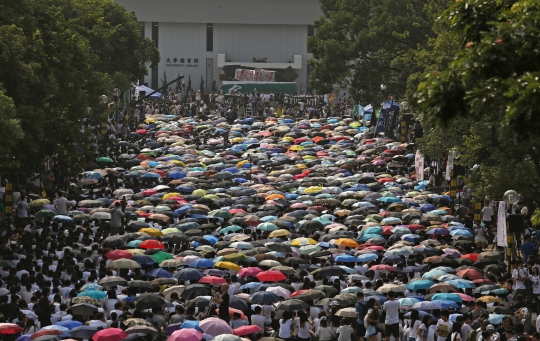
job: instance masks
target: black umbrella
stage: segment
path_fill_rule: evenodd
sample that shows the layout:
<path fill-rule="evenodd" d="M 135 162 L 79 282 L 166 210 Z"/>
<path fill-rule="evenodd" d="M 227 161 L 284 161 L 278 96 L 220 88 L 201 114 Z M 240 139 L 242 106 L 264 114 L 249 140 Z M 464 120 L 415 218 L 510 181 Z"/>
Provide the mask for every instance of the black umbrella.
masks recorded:
<path fill-rule="evenodd" d="M 189 299 L 198 296 L 205 296 L 210 294 L 210 289 L 206 286 L 207 285 L 195 283 L 197 284 L 192 284 L 187 287 L 181 295 L 183 299 Z"/>
<path fill-rule="evenodd" d="M 177 273 L 173 274 L 175 278 L 179 279 L 192 281 L 196 281 L 200 280 L 203 276 L 203 275 L 198 269 L 190 268 L 180 269 Z"/>
<path fill-rule="evenodd" d="M 302 258 L 296 257 L 289 257 L 291 258 L 286 258 L 284 262 L 282 263 L 289 265 L 297 265 L 304 264 L 308 264 L 310 263 L 306 260 Z"/>
<path fill-rule="evenodd" d="M 75 338 L 82 339 L 91 339 L 94 334 L 98 331 L 98 327 L 92 326 L 87 326 L 84 325 L 74 328 L 70 331 L 71 336 Z"/>
<path fill-rule="evenodd" d="M 309 290 L 295 297 L 296 298 L 300 300 L 307 301 L 312 301 L 316 299 L 321 299 L 326 297 L 326 293 L 323 291 L 319 290 L 315 290 L 311 289 L 313 290 Z"/>
<path fill-rule="evenodd" d="M 91 304 L 87 303 L 79 303 L 81 304 L 76 304 L 71 307 L 73 314 L 78 315 L 84 316 L 88 316 L 94 312 L 98 310 L 97 307 Z"/>
<path fill-rule="evenodd" d="M 322 276 L 338 276 L 343 275 L 345 274 L 345 270 L 338 266 L 329 266 L 321 269 L 319 272 Z"/>
<path fill-rule="evenodd" d="M 192 307 L 204 308 L 208 306 L 210 302 L 209 298 L 197 297 L 196 298 L 189 300 L 186 304 L 186 306 L 187 308 Z"/>
<path fill-rule="evenodd" d="M 247 304 L 241 299 L 236 297 L 232 297 L 230 298 L 230 302 L 229 304 L 231 308 L 237 309 L 243 311 L 245 311 L 249 309 Z"/>
<path fill-rule="evenodd" d="M 165 300 L 164 299 L 161 295 L 150 293 L 144 293 L 137 297 L 134 301 L 136 307 L 141 309 L 145 309 L 160 308 L 165 304 Z"/>
<path fill-rule="evenodd" d="M 316 231 L 321 231 L 325 228 L 324 227 L 319 221 L 310 220 L 312 221 L 307 221 L 303 223 L 300 227 L 299 231 L 301 232 L 312 233 Z"/>
<path fill-rule="evenodd" d="M 302 310 L 310 306 L 309 305 L 309 304 L 301 300 L 297 299 L 292 299 L 285 301 L 279 305 L 278 310 L 284 310 L 293 311 Z"/>

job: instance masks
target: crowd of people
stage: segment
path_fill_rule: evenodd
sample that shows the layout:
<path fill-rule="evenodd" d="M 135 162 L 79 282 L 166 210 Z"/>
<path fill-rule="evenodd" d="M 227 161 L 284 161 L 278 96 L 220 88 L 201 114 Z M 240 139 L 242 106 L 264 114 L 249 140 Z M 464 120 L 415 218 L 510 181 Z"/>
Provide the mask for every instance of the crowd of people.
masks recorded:
<path fill-rule="evenodd" d="M 204 341 L 278 340 L 363 341 L 487 341 L 540 340 L 538 239 L 540 235 L 529 224 L 516 259 L 505 262 L 505 250 L 497 247 L 493 237 L 496 206 L 486 201 L 482 222 L 472 220 L 472 207 L 459 207 L 426 168 L 424 181 L 417 181 L 414 159 L 415 144 L 396 142 L 373 133 L 360 117 L 353 117 L 346 107 L 337 115 L 332 109 L 322 117 L 299 118 L 287 109 L 270 110 L 271 95 L 263 109 L 253 117 L 231 117 L 216 93 L 182 97 L 173 92 L 165 101 L 140 104 L 131 115 L 120 115 L 107 124 L 107 135 L 95 139 L 96 154 L 76 180 L 61 172 L 52 157 L 44 176 L 35 175 L 13 189 L 14 218 L 5 217 L 0 242 L 0 332 L 4 340 L 52 340 L 69 339 L 103 341 L 135 340 Z M 264 97 L 244 94 L 245 99 L 257 102 Z M 520 205 L 517 214 L 530 215 L 524 204 Z M 98 129 L 88 121 L 84 129 Z"/>

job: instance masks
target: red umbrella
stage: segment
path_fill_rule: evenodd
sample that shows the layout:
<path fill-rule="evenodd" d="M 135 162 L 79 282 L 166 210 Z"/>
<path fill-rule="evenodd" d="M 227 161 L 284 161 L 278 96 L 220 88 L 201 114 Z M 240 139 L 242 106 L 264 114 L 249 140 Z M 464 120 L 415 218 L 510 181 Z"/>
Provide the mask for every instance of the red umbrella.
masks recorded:
<path fill-rule="evenodd" d="M 275 270 L 267 270 L 269 271 L 264 271 L 257 274 L 256 276 L 260 281 L 267 282 L 275 282 L 283 280 L 286 280 L 287 278 L 282 272 Z"/>
<path fill-rule="evenodd" d="M 469 253 L 471 254 L 462 255 L 460 258 L 468 259 L 472 261 L 477 261 L 477 259 L 479 255 L 478 253 Z"/>
<path fill-rule="evenodd" d="M 164 250 L 165 248 L 165 247 L 162 242 L 158 241 L 159 240 L 148 239 L 139 244 L 139 248 L 150 249 L 160 249 Z"/>
<path fill-rule="evenodd" d="M 247 335 L 261 332 L 262 330 L 259 326 L 255 325 L 248 325 L 244 326 L 234 329 L 234 335 L 239 336 Z"/>
<path fill-rule="evenodd" d="M 272 136 L 272 133 L 269 131 L 262 131 L 258 133 L 258 135 L 266 137 Z"/>
<path fill-rule="evenodd" d="M 140 135 L 145 135 L 147 132 L 147 130 L 143 129 L 138 129 L 140 130 L 136 130 L 136 133 Z"/>
<path fill-rule="evenodd" d="M 61 335 L 62 333 L 62 331 L 55 329 L 44 329 L 32 334 L 29 339 L 29 340 L 33 340 L 39 337 L 43 336 L 52 335 Z M 13 334 L 15 333 L 10 333 Z"/>
<path fill-rule="evenodd" d="M 391 231 L 396 227 L 394 226 L 387 225 L 382 227 L 383 233 L 383 235 L 392 235 L 394 232 Z"/>
<path fill-rule="evenodd" d="M 260 224 L 261 222 L 261 221 L 258 216 L 252 215 L 248 215 L 244 217 L 244 223 L 249 226 L 256 226 Z"/>
<path fill-rule="evenodd" d="M 375 245 L 373 246 L 369 246 L 364 249 L 369 250 L 380 251 L 384 250 L 386 249 L 382 246 L 379 246 Z"/>
<path fill-rule="evenodd" d="M 141 193 L 142 196 L 147 197 L 151 196 L 158 193 L 158 191 L 151 189 L 150 190 L 146 190 Z"/>
<path fill-rule="evenodd" d="M 153 159 L 153 157 L 146 155 L 140 154 L 135 158 L 143 160 L 149 160 Z"/>
<path fill-rule="evenodd" d="M 483 279 L 474 279 L 472 282 L 475 284 L 481 284 L 479 285 L 488 284 L 493 284 L 493 282 L 491 280 L 482 278 Z"/>
<path fill-rule="evenodd" d="M 418 224 L 409 224 L 411 225 L 407 225 L 407 228 L 413 232 L 415 232 L 417 230 L 425 230 L 426 228 L 426 226 Z"/>
<path fill-rule="evenodd" d="M 167 176 L 166 173 L 160 170 L 154 170 L 151 172 L 156 173 L 162 176 L 162 177 L 166 177 Z"/>
<path fill-rule="evenodd" d="M 463 301 L 474 301 L 476 300 L 472 297 L 468 295 L 461 293 L 457 293 L 457 295 L 461 297 Z"/>
<path fill-rule="evenodd" d="M 22 331 L 22 328 L 16 324 L 10 323 L 0 323 L 0 335 L 16 334 Z"/>
<path fill-rule="evenodd" d="M 199 283 L 203 283 L 210 284 L 214 285 L 225 284 L 227 283 L 225 279 L 221 277 L 213 276 L 204 276 L 206 277 L 202 277 L 199 281 Z"/>
<path fill-rule="evenodd" d="M 137 215 L 143 218 L 146 218 L 150 216 L 151 214 L 152 213 L 144 212 L 137 212 Z"/>
<path fill-rule="evenodd" d="M 302 293 L 309 291 L 306 289 L 302 290 L 299 290 L 295 292 L 290 295 L 291 298 L 299 295 L 304 294 Z"/>
<path fill-rule="evenodd" d="M 482 279 L 483 277 L 483 275 L 479 272 L 477 270 L 471 269 L 465 269 L 457 272 L 456 275 L 462 278 L 468 277 L 470 279 Z"/>
<path fill-rule="evenodd" d="M 93 341 L 119 341 L 124 339 L 129 336 L 129 335 L 122 330 L 123 329 L 115 328 L 107 328 L 109 329 L 104 329 L 97 332 L 92 336 Z"/>
<path fill-rule="evenodd" d="M 263 272 L 263 270 L 257 267 L 248 267 L 246 268 L 242 268 L 238 273 L 239 276 L 244 277 L 252 276 L 256 276 L 258 273 Z"/>
<path fill-rule="evenodd" d="M 246 211 L 242 209 L 231 209 L 227 212 L 233 215 L 235 214 L 246 213 Z"/>
<path fill-rule="evenodd" d="M 125 250 L 113 250 L 108 252 L 104 255 L 108 258 L 107 259 L 113 260 L 122 259 L 120 258 L 130 259 L 134 256 L 129 252 Z"/>
<path fill-rule="evenodd" d="M 229 308 L 229 313 L 231 317 L 234 313 L 239 313 L 241 315 L 241 319 L 246 319 L 246 317 L 243 311 L 239 310 L 240 309 Z M 219 314 L 219 309 L 215 309 L 216 313 Z"/>
<path fill-rule="evenodd" d="M 396 272 L 398 270 L 392 266 L 382 264 L 378 264 L 378 265 L 373 266 L 369 268 L 369 270 L 373 270 L 384 271 Z"/>

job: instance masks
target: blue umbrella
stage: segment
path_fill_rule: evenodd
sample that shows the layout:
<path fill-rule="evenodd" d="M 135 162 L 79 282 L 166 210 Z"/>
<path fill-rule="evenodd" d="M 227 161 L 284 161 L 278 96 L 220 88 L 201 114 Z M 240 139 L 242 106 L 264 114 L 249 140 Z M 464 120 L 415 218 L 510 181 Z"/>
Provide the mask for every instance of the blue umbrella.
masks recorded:
<path fill-rule="evenodd" d="M 358 259 L 355 257 L 351 255 L 339 255 L 341 256 L 337 256 L 335 259 L 336 262 L 358 262 Z"/>
<path fill-rule="evenodd" d="M 452 230 L 450 233 L 451 236 L 462 236 L 473 237 L 473 234 L 470 232 L 466 230 L 460 229 L 455 229 L 457 230 Z"/>
<path fill-rule="evenodd" d="M 151 265 L 156 262 L 155 261 L 153 258 L 147 255 L 134 255 L 131 260 L 135 261 L 141 265 Z"/>
<path fill-rule="evenodd" d="M 70 330 L 74 328 L 78 327 L 82 325 L 82 322 L 77 321 L 73 320 L 68 320 L 64 321 L 59 321 L 53 324 L 56 325 L 61 326 L 66 328 Z"/>
<path fill-rule="evenodd" d="M 176 274 L 175 272 L 174 276 L 175 278 L 180 279 L 192 281 L 196 281 L 200 280 L 203 276 L 203 275 L 199 270 L 192 268 L 187 268 L 179 270 Z"/>
<path fill-rule="evenodd" d="M 398 300 L 401 306 L 411 306 L 415 304 L 416 303 L 421 302 L 418 300 L 413 298 L 407 297 L 408 298 L 404 298 L 398 299 Z"/>
<path fill-rule="evenodd" d="M 435 303 L 440 305 L 442 309 L 459 309 L 460 307 L 460 305 L 453 301 L 447 300 L 432 300 L 431 302 Z"/>
<path fill-rule="evenodd" d="M 428 315 L 431 317 L 432 321 L 436 321 L 438 319 L 433 315 L 428 313 L 422 310 L 418 310 L 420 317 L 423 318 L 423 316 Z M 404 317 L 409 318 L 411 317 L 412 311 L 410 311 L 404 315 Z"/>
<path fill-rule="evenodd" d="M 489 314 L 488 320 L 490 320 L 488 321 L 494 325 L 497 325 L 502 323 L 502 319 L 507 315 L 501 314 Z"/>
<path fill-rule="evenodd" d="M 423 274 L 422 278 L 431 279 L 432 279 L 440 275 L 449 274 L 443 271 L 437 270 L 433 270 L 428 272 L 427 272 L 424 274 Z"/>
<path fill-rule="evenodd" d="M 63 333 L 58 336 L 63 338 L 66 337 L 71 337 L 70 331 L 69 329 L 62 326 L 56 325 L 50 325 L 39 329 L 42 330 L 58 330 L 62 332 Z"/>
<path fill-rule="evenodd" d="M 435 282 L 434 281 L 426 280 L 416 280 L 418 281 L 411 282 L 406 285 L 406 288 L 410 290 L 418 290 L 422 289 L 426 290 L 430 288 L 431 286 L 435 284 Z"/>
<path fill-rule="evenodd" d="M 460 303 L 462 302 L 462 298 L 458 295 L 453 293 L 437 293 L 432 296 L 432 301 L 439 300 L 454 301 L 452 302 Z"/>
<path fill-rule="evenodd" d="M 187 320 L 181 324 L 180 329 L 195 329 L 199 331 L 202 331 L 199 326 L 199 321 L 195 320 Z"/>
<path fill-rule="evenodd" d="M 476 288 L 476 286 L 473 282 L 461 279 L 457 279 L 455 280 L 451 280 L 447 282 L 450 284 L 456 286 L 456 287 L 462 289 L 471 288 Z"/>
<path fill-rule="evenodd" d="M 70 223 L 74 222 L 74 219 L 68 216 L 62 215 L 58 215 L 54 217 L 53 216 L 53 221 L 56 221 L 64 223 Z"/>
<path fill-rule="evenodd" d="M 274 303 L 279 301 L 280 299 L 277 295 L 271 292 L 263 291 L 259 291 L 252 295 L 251 296 L 249 300 L 252 302 L 261 303 L 261 304 L 268 303 Z"/>
<path fill-rule="evenodd" d="M 375 234 L 382 235 L 383 230 L 382 229 L 380 226 L 372 226 L 362 232 L 364 234 Z"/>
<path fill-rule="evenodd" d="M 217 237 L 209 235 L 205 235 L 204 237 L 203 235 L 203 238 L 209 241 L 211 245 L 215 244 L 219 239 Z"/>
<path fill-rule="evenodd" d="M 94 283 L 86 283 L 81 289 L 81 291 L 99 291 L 100 287 L 98 284 Z"/>
<path fill-rule="evenodd" d="M 421 241 L 422 239 L 422 237 L 418 235 L 412 234 L 406 234 L 401 236 L 401 239 L 407 241 L 414 243 L 417 243 Z"/>
<path fill-rule="evenodd" d="M 182 172 L 170 172 L 167 176 L 168 178 L 175 179 L 181 179 L 186 177 L 186 173 Z"/>
<path fill-rule="evenodd" d="M 161 175 L 157 173 L 154 173 L 150 172 L 145 174 L 141 177 L 144 178 L 161 178 Z"/>
<path fill-rule="evenodd" d="M 194 268 L 210 268 L 215 266 L 213 261 L 209 259 L 203 258 L 199 258 L 201 259 L 197 259 L 190 263 L 189 267 Z"/>
<path fill-rule="evenodd" d="M 247 289 L 253 289 L 258 287 L 261 286 L 262 283 L 258 282 L 250 282 L 245 284 L 240 287 L 240 290 Z"/>
<path fill-rule="evenodd" d="M 28 341 L 31 335 L 32 334 L 25 334 L 20 336 L 15 340 L 18 341 Z"/>
<path fill-rule="evenodd" d="M 366 235 L 362 235 L 359 240 L 362 241 L 367 241 L 369 239 L 375 238 L 379 238 L 382 236 L 378 234 L 364 234 Z"/>
<path fill-rule="evenodd" d="M 159 278 L 172 278 L 173 276 L 169 271 L 165 270 L 162 268 L 157 268 L 148 272 L 147 275 L 152 277 Z"/>
<path fill-rule="evenodd" d="M 376 260 L 378 259 L 378 255 L 375 253 L 371 253 L 367 254 L 362 254 L 357 257 L 358 261 L 361 262 L 366 262 Z"/>
<path fill-rule="evenodd" d="M 230 232 L 236 232 L 242 230 L 242 227 L 235 225 L 231 225 L 233 226 L 229 226 L 222 229 L 220 229 L 219 234 L 228 234 Z"/>
<path fill-rule="evenodd" d="M 141 240 L 133 240 L 129 242 L 126 245 L 127 247 L 136 248 L 144 241 Z"/>
<path fill-rule="evenodd" d="M 385 256 L 381 261 L 381 263 L 390 264 L 390 263 L 395 264 L 404 262 L 404 261 L 400 256 L 396 255 Z"/>
<path fill-rule="evenodd" d="M 101 299 L 107 297 L 107 295 L 105 292 L 101 291 L 86 291 L 78 294 L 77 297 L 87 296 L 90 297 L 97 299 Z"/>

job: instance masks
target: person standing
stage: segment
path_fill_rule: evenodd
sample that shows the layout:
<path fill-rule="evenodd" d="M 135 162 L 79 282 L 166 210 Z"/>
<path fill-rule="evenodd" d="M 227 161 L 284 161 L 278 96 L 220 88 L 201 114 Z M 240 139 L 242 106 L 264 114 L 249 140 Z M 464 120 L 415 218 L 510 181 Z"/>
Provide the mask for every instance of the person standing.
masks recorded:
<path fill-rule="evenodd" d="M 56 208 L 59 215 L 67 215 L 68 213 L 69 204 L 67 199 L 64 196 L 63 192 L 59 191 L 57 194 L 57 198 L 54 202 L 54 204 Z"/>
<path fill-rule="evenodd" d="M 390 340 L 390 336 L 393 336 L 396 341 L 399 339 L 400 330 L 399 325 L 399 313 L 400 305 L 398 301 L 395 301 L 395 294 L 392 290 L 387 293 L 388 301 L 383 304 L 383 309 L 386 313 L 385 324 L 385 340 L 388 341 Z"/>
<path fill-rule="evenodd" d="M 222 297 L 218 296 L 215 290 L 212 290 L 212 295 L 216 303 L 219 304 L 219 318 L 225 321 L 226 321 L 228 325 L 230 322 L 229 305 L 230 297 L 228 293 L 229 285 L 227 284 L 223 284 L 220 288 L 221 296 Z"/>
<path fill-rule="evenodd" d="M 492 219 L 492 217 L 494 214 L 493 208 L 489 205 L 489 201 L 486 200 L 484 204 L 484 206 L 481 211 L 482 215 L 482 219 L 484 223 L 485 227 L 489 229 L 491 225 Z"/>
<path fill-rule="evenodd" d="M 440 318 L 437 323 L 436 327 L 437 341 L 446 341 L 447 336 L 449 335 L 452 330 L 453 323 L 449 320 L 449 311 L 447 310 L 442 310 L 440 313 Z"/>
<path fill-rule="evenodd" d="M 110 228 L 110 235 L 117 235 L 119 232 L 119 230 L 122 225 L 124 214 L 120 208 L 121 205 L 120 202 L 116 202 L 115 207 L 111 210 L 110 215 L 111 213 Z"/>

